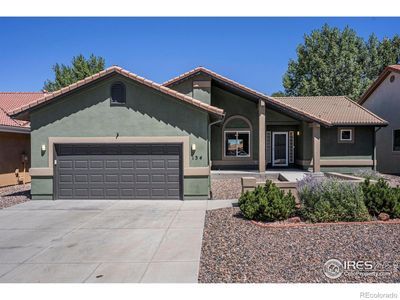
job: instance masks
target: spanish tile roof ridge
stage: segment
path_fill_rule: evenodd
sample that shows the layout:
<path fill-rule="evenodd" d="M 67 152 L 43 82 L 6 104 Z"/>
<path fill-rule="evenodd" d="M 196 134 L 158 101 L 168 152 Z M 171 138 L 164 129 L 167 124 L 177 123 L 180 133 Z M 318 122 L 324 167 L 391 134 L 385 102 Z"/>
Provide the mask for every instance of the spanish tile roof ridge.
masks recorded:
<path fill-rule="evenodd" d="M 400 64 L 395 64 L 397 65 L 388 65 L 370 85 L 364 93 L 362 94 L 360 98 L 357 102 L 362 105 L 375 90 L 386 78 L 392 71 L 395 72 L 400 73 Z"/>
<path fill-rule="evenodd" d="M 0 94 L 46 94 L 46 92 L 29 92 L 23 91 L 25 92 L 15 91 L 0 91 Z"/>
<path fill-rule="evenodd" d="M 209 75 L 228 83 L 233 85 L 250 93 L 260 98 L 271 102 L 277 105 L 288 109 L 293 111 L 297 113 L 304 114 L 315 121 L 323 123 L 328 126 L 333 125 L 329 122 L 321 118 L 300 110 L 285 103 L 273 97 L 264 94 L 258 91 L 248 87 L 235 81 L 217 73 L 203 66 L 199 66 L 172 79 L 167 81 L 162 84 L 164 86 L 168 86 L 181 80 L 198 72 L 203 72 Z"/>
<path fill-rule="evenodd" d="M 118 73 L 126 77 L 141 83 L 147 86 L 178 99 L 207 111 L 221 116 L 224 115 L 223 109 L 218 108 L 205 103 L 201 101 L 180 93 L 169 88 L 152 81 L 114 65 L 70 85 L 54 92 L 45 94 L 44 97 L 27 104 L 9 112 L 12 116 L 34 107 L 40 104 L 51 100 L 61 95 L 71 91 L 95 80 L 103 77 L 114 72 Z"/>

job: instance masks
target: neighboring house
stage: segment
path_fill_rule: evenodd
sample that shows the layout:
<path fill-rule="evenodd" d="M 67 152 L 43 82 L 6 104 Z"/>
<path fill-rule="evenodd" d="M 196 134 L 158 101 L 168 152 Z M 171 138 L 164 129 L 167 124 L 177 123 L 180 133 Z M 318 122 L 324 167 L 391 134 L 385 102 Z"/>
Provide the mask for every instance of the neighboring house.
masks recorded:
<path fill-rule="evenodd" d="M 345 97 L 271 98 L 202 67 L 197 68 L 161 85 L 145 79 L 118 67 L 114 66 L 11 112 L 16 119 L 31 121 L 32 185 L 32 199 L 125 199 L 191 199 L 208 198 L 210 191 L 210 169 L 257 169 L 262 173 L 268 168 L 299 167 L 316 171 L 327 170 L 352 171 L 357 168 L 374 168 L 374 137 L 375 127 L 385 126 L 387 122 Z"/>
<path fill-rule="evenodd" d="M 382 117 L 389 122 L 388 126 L 377 131 L 376 135 L 378 170 L 383 173 L 387 173 L 400 174 L 400 65 L 392 65 L 385 68 L 377 79 L 360 98 L 359 103 L 366 108 Z"/>
<path fill-rule="evenodd" d="M 30 177 L 28 172 L 30 165 L 30 129 L 29 122 L 12 119 L 9 115 L 8 112 L 29 103 L 42 97 L 44 93 L 16 92 L 0 92 L 0 187 L 5 186 L 13 185 L 26 182 L 30 182 Z"/>

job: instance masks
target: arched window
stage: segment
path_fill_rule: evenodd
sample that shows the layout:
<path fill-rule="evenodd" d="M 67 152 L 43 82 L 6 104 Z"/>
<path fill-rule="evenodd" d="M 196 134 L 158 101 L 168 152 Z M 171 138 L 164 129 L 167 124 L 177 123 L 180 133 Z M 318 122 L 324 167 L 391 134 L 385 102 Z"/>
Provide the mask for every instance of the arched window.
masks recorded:
<path fill-rule="evenodd" d="M 125 104 L 126 102 L 126 95 L 125 86 L 123 83 L 119 82 L 112 84 L 111 89 L 111 103 L 114 104 Z"/>
<path fill-rule="evenodd" d="M 224 151 L 224 157 L 229 158 L 234 158 L 251 157 L 251 141 L 252 127 L 250 122 L 245 117 L 241 116 L 233 116 L 227 119 L 223 127 Z"/>

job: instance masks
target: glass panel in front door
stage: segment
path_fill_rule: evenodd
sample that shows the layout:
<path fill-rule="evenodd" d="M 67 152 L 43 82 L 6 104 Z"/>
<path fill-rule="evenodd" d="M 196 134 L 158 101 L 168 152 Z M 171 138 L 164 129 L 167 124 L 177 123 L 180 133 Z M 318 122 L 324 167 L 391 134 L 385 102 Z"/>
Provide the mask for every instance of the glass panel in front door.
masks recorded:
<path fill-rule="evenodd" d="M 274 164 L 277 165 L 286 165 L 287 163 L 287 141 L 286 134 L 274 134 Z"/>

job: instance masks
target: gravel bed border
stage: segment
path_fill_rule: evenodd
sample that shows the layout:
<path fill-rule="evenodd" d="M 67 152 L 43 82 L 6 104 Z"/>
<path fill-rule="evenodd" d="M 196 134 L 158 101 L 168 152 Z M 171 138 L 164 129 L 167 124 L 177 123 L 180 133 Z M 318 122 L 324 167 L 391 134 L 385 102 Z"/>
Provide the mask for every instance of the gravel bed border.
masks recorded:
<path fill-rule="evenodd" d="M 376 220 L 370 221 L 361 221 L 341 222 L 337 222 L 315 223 L 267 223 L 244 219 L 248 221 L 257 226 L 267 228 L 277 228 L 300 227 L 319 227 L 339 225 L 367 225 L 372 224 L 370 225 L 377 224 L 400 224 L 400 219 L 396 219 L 385 221 Z"/>

